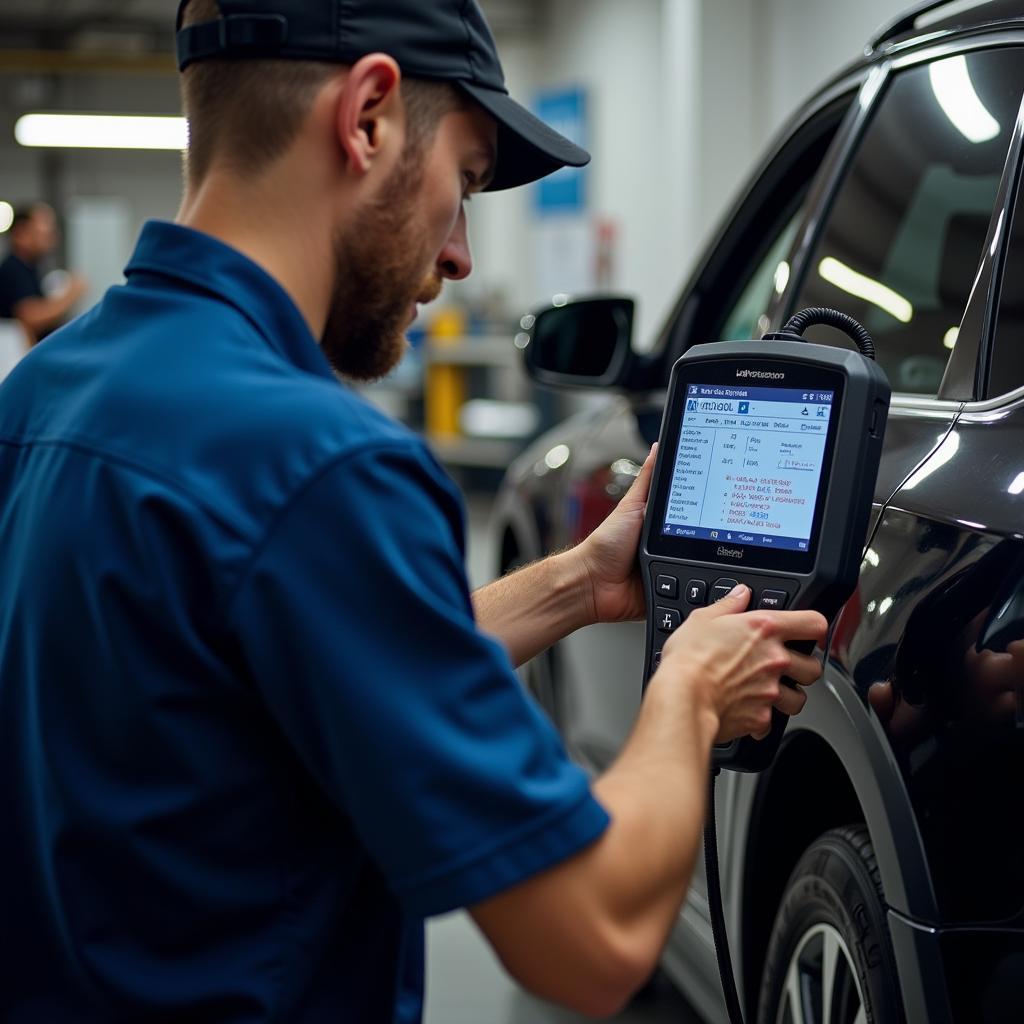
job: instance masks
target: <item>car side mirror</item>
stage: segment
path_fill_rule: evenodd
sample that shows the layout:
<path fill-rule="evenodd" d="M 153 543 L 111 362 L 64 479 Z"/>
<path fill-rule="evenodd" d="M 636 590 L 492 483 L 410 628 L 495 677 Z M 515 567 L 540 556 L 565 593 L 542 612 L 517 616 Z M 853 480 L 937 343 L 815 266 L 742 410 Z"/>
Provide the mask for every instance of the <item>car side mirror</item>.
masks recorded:
<path fill-rule="evenodd" d="M 571 387 L 617 387 L 626 383 L 634 361 L 631 344 L 635 304 L 630 298 L 597 298 L 574 301 L 561 306 L 554 306 L 537 313 L 529 331 L 525 351 L 525 363 L 528 374 L 540 384 Z"/>

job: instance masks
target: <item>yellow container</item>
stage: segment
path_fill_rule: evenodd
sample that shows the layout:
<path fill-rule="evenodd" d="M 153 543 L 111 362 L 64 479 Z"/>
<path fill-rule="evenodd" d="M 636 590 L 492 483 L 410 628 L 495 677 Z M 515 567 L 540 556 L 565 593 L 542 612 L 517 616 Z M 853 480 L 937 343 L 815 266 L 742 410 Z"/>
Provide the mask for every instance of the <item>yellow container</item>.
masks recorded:
<path fill-rule="evenodd" d="M 452 350 L 461 346 L 465 332 L 465 315 L 456 307 L 447 307 L 438 311 L 428 333 L 429 356 L 425 378 L 425 423 L 427 434 L 434 438 L 455 438 L 460 436 L 459 414 L 466 397 L 465 367 L 444 361 L 445 349 Z"/>

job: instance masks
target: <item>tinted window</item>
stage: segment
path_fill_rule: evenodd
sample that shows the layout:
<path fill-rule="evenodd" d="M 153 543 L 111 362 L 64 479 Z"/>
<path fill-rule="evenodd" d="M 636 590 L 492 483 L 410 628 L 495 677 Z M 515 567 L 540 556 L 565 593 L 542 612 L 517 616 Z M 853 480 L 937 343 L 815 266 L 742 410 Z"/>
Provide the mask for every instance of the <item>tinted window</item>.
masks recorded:
<path fill-rule="evenodd" d="M 786 259 L 803 214 L 802 208 L 794 214 L 775 239 L 767 253 L 753 271 L 752 276 L 728 315 L 719 339 L 727 341 L 757 339 L 769 329 L 766 313 L 775 290 L 782 292 L 788 279 L 789 267 Z"/>
<path fill-rule="evenodd" d="M 765 332 L 762 319 L 775 297 L 775 285 L 790 268 L 779 269 L 793 234 L 800 222 L 811 185 L 856 94 L 848 92 L 830 102 L 801 123 L 769 163 L 753 178 L 743 204 L 734 212 L 711 252 L 694 289 L 685 293 L 671 323 L 665 371 L 665 382 L 674 360 L 689 345 L 712 341 L 756 337 Z"/>
<path fill-rule="evenodd" d="M 987 395 L 994 397 L 1024 386 L 1024 191 L 1018 187 L 1018 195 L 1007 248 L 994 335 Z"/>
<path fill-rule="evenodd" d="M 1024 85 L 1024 62 L 1018 49 L 1000 49 L 953 57 L 897 73 L 887 89 L 839 191 L 821 237 L 807 268 L 796 308 L 819 305 L 834 307 L 859 319 L 876 339 L 879 356 L 895 391 L 936 394 L 973 284 Z M 813 328 L 807 336 L 826 343 L 845 344 L 845 338 L 827 328 Z"/>

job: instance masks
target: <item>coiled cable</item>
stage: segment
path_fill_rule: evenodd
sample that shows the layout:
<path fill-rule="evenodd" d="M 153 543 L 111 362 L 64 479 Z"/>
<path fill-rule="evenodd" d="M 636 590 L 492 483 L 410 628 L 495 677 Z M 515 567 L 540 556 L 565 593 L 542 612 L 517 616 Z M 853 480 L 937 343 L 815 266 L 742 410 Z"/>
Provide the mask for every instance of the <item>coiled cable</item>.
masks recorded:
<path fill-rule="evenodd" d="M 824 307 L 809 307 L 793 315 L 783 329 L 782 334 L 803 335 L 808 328 L 815 325 L 829 326 L 841 331 L 853 340 L 861 353 L 867 358 L 876 360 L 876 349 L 872 338 L 865 328 L 853 318 L 839 311 Z"/>

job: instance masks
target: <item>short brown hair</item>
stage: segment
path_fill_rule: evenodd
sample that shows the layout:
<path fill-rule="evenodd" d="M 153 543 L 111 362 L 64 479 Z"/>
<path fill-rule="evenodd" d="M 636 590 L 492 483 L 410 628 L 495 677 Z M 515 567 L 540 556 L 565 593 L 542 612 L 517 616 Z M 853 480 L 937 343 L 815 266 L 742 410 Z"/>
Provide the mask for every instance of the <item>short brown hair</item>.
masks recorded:
<path fill-rule="evenodd" d="M 191 64 L 182 75 L 182 95 L 184 111 L 189 121 L 189 145 L 186 163 L 187 180 L 193 185 L 203 179 L 215 161 L 223 161 L 238 174 L 255 175 L 282 154 L 295 139 L 320 89 L 341 65 L 323 62 L 272 59 L 240 60 L 211 59 Z M 470 101 L 451 83 L 403 78 L 401 89 L 406 116 L 407 149 L 421 148 L 429 142 L 445 114 L 468 107 Z M 190 0 L 183 19 L 186 26 L 220 19 L 221 14 L 216 0 Z"/>

